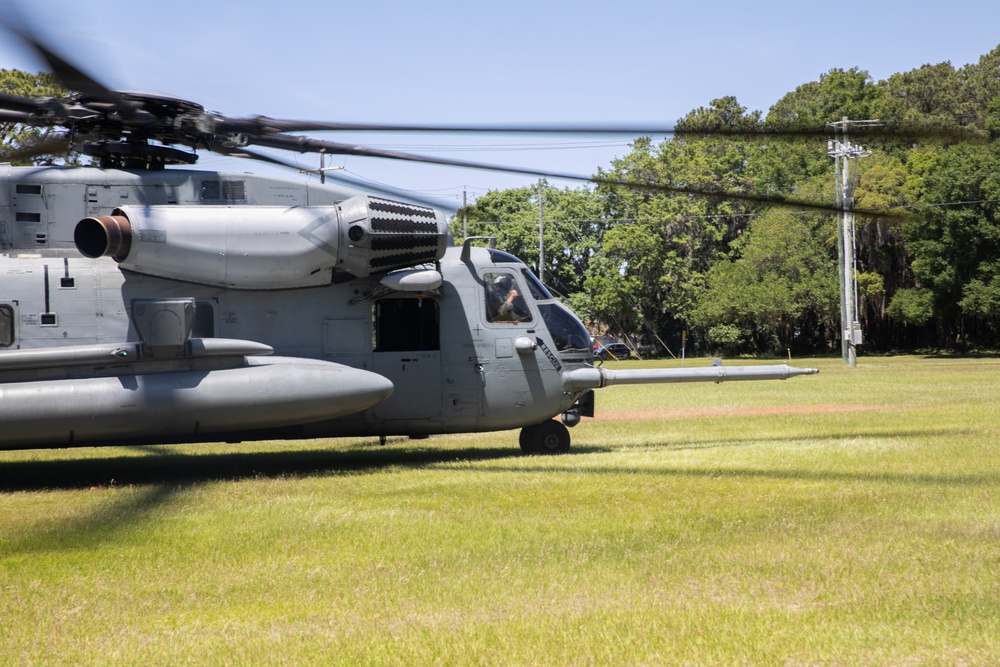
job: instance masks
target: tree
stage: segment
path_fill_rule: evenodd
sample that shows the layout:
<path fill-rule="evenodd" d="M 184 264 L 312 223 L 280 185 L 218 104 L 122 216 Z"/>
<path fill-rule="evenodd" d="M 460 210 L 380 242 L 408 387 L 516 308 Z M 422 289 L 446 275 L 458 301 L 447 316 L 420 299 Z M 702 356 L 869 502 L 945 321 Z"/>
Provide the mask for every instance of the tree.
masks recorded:
<path fill-rule="evenodd" d="M 946 127 L 966 125 L 975 121 L 976 115 L 972 98 L 967 94 L 965 77 L 948 62 L 933 65 L 928 64 L 905 73 L 894 74 L 878 85 L 884 93 L 873 110 L 873 117 L 909 124 L 932 125 Z"/>
<path fill-rule="evenodd" d="M 609 171 L 600 174 L 615 179 L 703 193 L 707 195 L 671 194 L 651 189 L 598 186 L 598 193 L 607 201 L 607 216 L 616 222 L 604 235 L 599 252 L 591 264 L 585 286 L 600 319 L 628 330 L 622 333 L 649 332 L 662 339 L 678 340 L 699 294 L 704 288 L 705 274 L 716 259 L 727 255 L 745 227 L 747 216 L 756 206 L 724 197 L 712 197 L 712 193 L 748 193 L 755 186 L 746 169 L 753 146 L 739 137 L 714 137 L 711 130 L 757 130 L 760 126 L 760 112 L 749 112 L 732 97 L 724 97 L 691 112 L 677 123 L 678 130 L 695 130 L 653 146 L 648 137 L 636 141 L 630 154 L 613 162 Z"/>
<path fill-rule="evenodd" d="M 727 352 L 744 351 L 776 353 L 792 347 L 801 352 L 822 349 L 837 327 L 837 273 L 835 264 L 830 261 L 830 216 L 773 211 L 752 220 L 740 258 L 715 263 L 707 274 L 706 289 L 691 314 L 691 320 L 716 348 L 723 347 Z"/>
<path fill-rule="evenodd" d="M 769 111 L 766 121 L 767 126 L 773 128 L 819 127 L 826 123 L 837 121 L 846 116 L 855 119 L 873 118 L 873 112 L 878 106 L 882 93 L 866 71 L 855 68 L 847 70 L 836 68 L 820 76 L 818 81 L 803 84 L 777 102 Z"/>
<path fill-rule="evenodd" d="M 50 163 L 63 156 L 48 154 L 35 156 L 29 160 L 12 158 L 15 152 L 38 145 L 53 132 L 50 128 L 41 129 L 14 122 L 0 122 L 0 161 L 11 161 L 15 164 L 37 164 Z M 62 97 L 66 94 L 52 74 L 44 73 L 31 74 L 18 70 L 5 70 L 0 70 L 0 92 L 32 98 Z"/>
<path fill-rule="evenodd" d="M 904 223 L 903 232 L 912 260 L 914 287 L 896 297 L 890 305 L 890 313 L 907 316 L 913 321 L 932 318 L 936 325 L 939 344 L 947 347 L 981 344 L 994 345 L 1000 321 L 1000 309 L 995 298 L 1000 282 L 1000 149 L 987 145 L 963 145 L 951 147 L 941 152 L 933 168 L 924 179 L 925 195 L 922 202 L 929 205 L 924 214 Z"/>
<path fill-rule="evenodd" d="M 544 183 L 541 190 L 546 282 L 558 293 L 566 295 L 581 291 L 588 263 L 595 252 L 597 240 L 606 225 L 602 212 L 603 206 L 593 192 L 585 188 L 560 190 Z M 501 191 L 491 191 L 477 200 L 467 211 L 469 235 L 496 236 L 498 247 L 522 259 L 530 265 L 538 266 L 539 224 L 538 187 L 525 187 Z M 461 220 L 458 216 L 453 222 L 453 234 L 459 235 Z"/>

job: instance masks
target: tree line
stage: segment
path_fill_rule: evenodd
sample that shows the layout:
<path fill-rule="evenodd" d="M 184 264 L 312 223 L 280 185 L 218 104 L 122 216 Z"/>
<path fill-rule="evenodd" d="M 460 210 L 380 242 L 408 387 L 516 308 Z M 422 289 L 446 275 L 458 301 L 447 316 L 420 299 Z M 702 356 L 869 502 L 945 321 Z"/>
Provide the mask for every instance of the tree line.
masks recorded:
<path fill-rule="evenodd" d="M 753 353 L 811 353 L 840 349 L 836 215 L 808 208 L 770 205 L 759 198 L 835 203 L 834 160 L 827 155 L 826 137 L 787 130 L 821 128 L 840 119 L 881 119 L 889 129 L 919 129 L 863 137 L 871 156 L 853 161 L 857 209 L 896 211 L 896 215 L 857 216 L 857 272 L 860 313 L 866 348 L 881 351 L 925 349 L 996 349 L 1000 315 L 1000 150 L 994 141 L 1000 133 L 1000 45 L 974 63 L 957 69 L 949 63 L 926 65 L 876 82 L 862 69 L 834 69 L 784 95 L 766 114 L 745 109 L 735 97 L 720 97 L 682 117 L 675 126 L 685 132 L 658 143 L 646 136 L 635 139 L 628 154 L 595 171 L 601 178 L 711 193 L 699 196 L 603 185 L 562 190 L 548 185 L 489 192 L 466 209 L 469 234 L 497 236 L 499 246 L 538 266 L 538 198 L 542 198 L 546 282 L 599 332 L 627 336 L 676 351 L 684 331 L 693 352 Z M 0 69 L 0 91 L 31 97 L 64 95 L 53 76 Z M 0 120 L 0 161 L 13 150 L 39 142 L 47 132 Z M 748 199 L 712 196 L 711 192 L 747 195 Z M 454 229 L 460 237 L 461 216 L 456 216 Z M 60 160 L 78 163 L 79 155 Z"/>
<path fill-rule="evenodd" d="M 793 205 L 776 206 L 755 198 L 834 204 L 837 186 L 826 137 L 794 129 L 814 129 L 842 119 L 881 119 L 883 129 L 860 138 L 871 155 L 853 160 L 855 208 L 877 212 L 856 217 L 858 302 L 866 349 L 884 351 L 927 349 L 996 349 L 1000 314 L 1000 149 L 993 141 L 1000 133 L 1000 45 L 977 62 L 957 69 L 949 63 L 928 65 L 875 82 L 863 69 L 834 69 L 784 95 L 765 115 L 742 107 L 735 97 L 722 97 L 685 115 L 675 126 L 684 132 L 658 143 L 647 137 L 635 139 L 628 154 L 596 170 L 597 177 L 710 193 L 703 196 L 603 185 L 564 190 L 547 185 L 489 192 L 466 209 L 469 234 L 497 236 L 500 247 L 538 265 L 538 197 L 543 200 L 545 281 L 599 332 L 658 342 L 675 353 L 685 331 L 690 351 L 757 354 L 818 353 L 840 349 L 836 213 Z M 711 193 L 746 195 L 749 199 L 735 199 Z M 461 236 L 461 214 L 454 229 Z"/>

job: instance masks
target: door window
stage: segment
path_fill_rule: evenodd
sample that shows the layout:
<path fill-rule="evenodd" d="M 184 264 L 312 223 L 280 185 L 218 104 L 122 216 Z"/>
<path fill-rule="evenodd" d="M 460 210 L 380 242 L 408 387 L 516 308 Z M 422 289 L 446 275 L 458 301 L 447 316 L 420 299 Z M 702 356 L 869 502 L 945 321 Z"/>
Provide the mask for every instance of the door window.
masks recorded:
<path fill-rule="evenodd" d="M 531 321 L 532 317 L 523 295 L 523 289 L 512 274 L 507 272 L 488 272 L 483 275 L 484 282 L 486 313 L 487 321 L 491 323 L 517 323 Z"/>

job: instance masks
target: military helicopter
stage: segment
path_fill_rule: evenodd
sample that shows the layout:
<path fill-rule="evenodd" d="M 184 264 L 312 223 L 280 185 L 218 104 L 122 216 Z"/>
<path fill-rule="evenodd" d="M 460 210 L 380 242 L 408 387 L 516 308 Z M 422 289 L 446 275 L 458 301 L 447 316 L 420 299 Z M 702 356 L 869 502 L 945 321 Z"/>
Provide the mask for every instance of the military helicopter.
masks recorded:
<path fill-rule="evenodd" d="M 781 365 L 664 369 L 613 370 L 595 364 L 590 334 L 578 318 L 556 299 L 521 260 L 496 248 L 494 239 L 470 238 L 455 246 L 444 213 L 391 192 L 192 169 L 198 149 L 285 165 L 284 161 L 252 150 L 249 146 L 382 157 L 534 174 L 538 172 L 382 151 L 288 134 L 345 129 L 443 129 L 364 126 L 255 117 L 233 118 L 206 111 L 200 104 L 159 95 L 111 90 L 56 53 L 20 23 L 6 27 L 42 57 L 70 94 L 58 100 L 0 94 L 0 120 L 64 131 L 33 150 L 44 154 L 72 147 L 93 158 L 98 167 L 0 167 L 0 449 L 362 436 L 422 438 L 433 434 L 520 429 L 519 445 L 527 453 L 565 453 L 571 445 L 568 428 L 595 414 L 594 390 L 616 384 L 781 379 L 818 372 Z"/>

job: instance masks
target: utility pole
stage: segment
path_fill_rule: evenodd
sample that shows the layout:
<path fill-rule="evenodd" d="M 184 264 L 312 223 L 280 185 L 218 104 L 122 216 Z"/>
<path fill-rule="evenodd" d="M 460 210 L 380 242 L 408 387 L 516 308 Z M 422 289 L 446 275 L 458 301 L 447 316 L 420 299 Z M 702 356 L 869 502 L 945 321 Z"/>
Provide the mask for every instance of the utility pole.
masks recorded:
<path fill-rule="evenodd" d="M 835 158 L 835 170 L 837 183 L 838 233 L 838 256 L 841 320 L 842 358 L 851 368 L 856 367 L 856 346 L 862 344 L 862 335 L 858 315 L 855 231 L 853 208 L 854 202 L 853 183 L 850 160 L 871 155 L 861 147 L 853 145 L 848 141 L 848 129 L 855 125 L 874 126 L 880 124 L 878 120 L 851 121 L 845 117 L 840 121 L 829 124 L 840 134 L 840 139 L 828 141 L 828 155 Z"/>
<path fill-rule="evenodd" d="M 538 185 L 538 202 L 539 224 L 539 250 L 538 275 L 540 282 L 544 283 L 544 237 L 543 214 L 543 187 L 544 179 L 540 179 Z"/>
<path fill-rule="evenodd" d="M 325 151 L 320 151 L 320 167 L 318 171 L 321 184 L 325 184 L 326 180 L 325 175 L 327 171 L 342 170 L 346 168 L 342 166 L 326 167 L 325 164 Z M 300 170 L 300 173 L 317 173 L 315 170 Z"/>
<path fill-rule="evenodd" d="M 468 238 L 467 227 L 467 192 L 465 188 L 463 188 L 463 202 L 462 209 L 463 231 L 463 241 Z"/>

